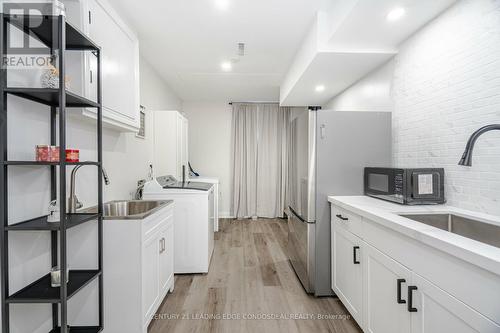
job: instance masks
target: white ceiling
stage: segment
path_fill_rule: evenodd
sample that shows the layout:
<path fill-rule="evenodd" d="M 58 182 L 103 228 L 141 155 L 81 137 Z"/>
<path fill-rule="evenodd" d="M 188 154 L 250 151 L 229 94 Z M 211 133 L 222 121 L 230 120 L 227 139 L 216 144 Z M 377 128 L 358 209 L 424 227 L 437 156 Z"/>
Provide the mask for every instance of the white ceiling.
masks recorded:
<path fill-rule="evenodd" d="M 220 10 L 215 5 L 218 0 L 109 0 L 117 11 L 129 22 L 139 35 L 141 53 L 154 67 L 180 97 L 186 101 L 206 100 L 227 101 L 279 101 L 279 87 L 291 62 L 318 10 L 328 10 L 335 0 L 228 0 L 229 6 L 227 10 Z M 221 70 L 220 65 L 222 61 L 231 59 L 236 54 L 238 42 L 246 42 L 246 55 L 238 63 L 234 64 L 232 72 L 226 73 Z"/>
<path fill-rule="evenodd" d="M 369 54 L 361 53 L 318 52 L 308 65 L 305 71 L 303 71 L 291 90 L 286 96 L 281 96 L 281 104 L 289 106 L 307 106 L 316 105 L 321 106 L 325 104 L 334 96 L 348 87 L 374 69 L 380 66 L 392 58 L 394 54 L 381 52 Z M 326 89 L 319 93 L 314 90 L 317 85 L 323 85 Z"/>
<path fill-rule="evenodd" d="M 331 36 L 328 42 L 329 49 L 358 50 L 385 50 L 396 49 L 399 44 L 454 3 L 457 0 L 355 0 L 356 4 L 352 8 L 349 13 Z M 404 8 L 406 13 L 400 20 L 393 22 L 389 22 L 386 17 L 389 12 L 396 8 Z"/>
<path fill-rule="evenodd" d="M 314 41 L 305 41 L 281 87 L 280 101 L 282 105 L 322 105 L 364 76 L 388 60 L 397 53 L 398 45 L 455 2 L 455 0 L 337 0 L 333 4 L 329 16 L 319 15 L 316 24 L 311 26 L 318 32 L 307 36 Z M 389 22 L 386 18 L 389 12 L 397 7 L 406 9 L 406 15 L 396 22 Z M 326 88 L 320 93 L 314 91 L 316 85 L 322 85 Z M 302 54 L 313 55 L 304 59 Z"/>

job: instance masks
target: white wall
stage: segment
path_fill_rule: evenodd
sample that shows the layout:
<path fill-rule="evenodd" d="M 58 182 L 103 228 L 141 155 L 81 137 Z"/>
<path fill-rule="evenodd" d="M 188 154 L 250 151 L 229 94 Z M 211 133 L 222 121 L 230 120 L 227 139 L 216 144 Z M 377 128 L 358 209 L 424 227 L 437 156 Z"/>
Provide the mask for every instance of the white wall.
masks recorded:
<path fill-rule="evenodd" d="M 467 0 L 459 2 L 437 19 L 401 45 L 399 54 L 396 58 L 393 90 L 395 106 L 393 115 L 394 161 L 398 166 L 443 166 L 446 171 L 446 190 L 449 203 L 455 206 L 500 215 L 500 131 L 487 133 L 477 141 L 472 168 L 457 165 L 469 136 L 473 131 L 486 124 L 500 123 L 500 44 L 500 2 L 489 0 Z"/>
<path fill-rule="evenodd" d="M 173 109 L 180 110 L 182 106 L 181 101 L 145 59 L 141 57 L 140 62 L 140 102 L 146 109 L 146 139 L 137 138 L 134 133 L 124 133 L 111 129 L 105 129 L 103 139 L 103 164 L 107 171 L 110 179 L 110 184 L 104 187 L 104 200 L 131 199 L 135 193 L 137 181 L 146 177 L 152 157 L 152 119 L 149 115 L 149 111 L 161 109 Z M 68 145 L 77 148 L 86 147 L 86 151 L 82 152 L 91 158 L 95 153 L 95 131 L 93 123 L 82 122 L 80 118 L 75 118 L 69 124 L 71 130 L 68 131 Z M 79 198 L 86 206 L 96 204 L 96 189 L 89 186 L 95 178 L 95 170 L 87 167 L 78 171 L 77 186 Z"/>
<path fill-rule="evenodd" d="M 500 52 L 500 2 L 491 0 L 465 0 L 459 2 L 400 45 L 400 50 L 393 62 L 372 73 L 329 102 L 325 107 L 340 110 L 377 111 L 381 108 L 393 109 L 393 164 L 399 167 L 444 167 L 446 174 L 445 190 L 449 205 L 492 214 L 500 215 L 500 131 L 487 133 L 476 142 L 472 168 L 457 165 L 469 136 L 473 131 L 486 124 L 500 123 L 500 63 L 498 59 Z M 371 91 L 371 85 L 392 86 L 390 94 L 384 87 L 382 94 L 369 98 L 363 93 Z"/>
<path fill-rule="evenodd" d="M 151 117 L 147 116 L 146 139 L 139 139 L 132 133 L 121 133 L 111 129 L 103 129 L 103 153 L 104 165 L 108 172 L 112 184 L 104 187 L 104 200 L 130 199 L 135 190 L 137 180 L 146 176 L 152 152 L 151 137 Z M 34 145 L 39 144 L 49 143 L 49 108 L 14 97 L 9 97 L 8 136 L 9 160 L 34 160 Z M 13 223 L 26 219 L 45 215 L 50 198 L 49 168 L 37 167 L 9 167 L 9 222 Z M 50 234 L 46 232 L 11 232 L 10 237 L 10 287 L 13 292 L 23 287 L 49 272 L 50 268 Z M 140 64 L 140 75 L 141 103 L 147 110 L 162 109 L 181 109 L 182 103 L 148 63 L 141 57 Z M 78 116 L 79 109 L 68 109 L 67 134 L 67 146 L 81 149 L 81 160 L 95 160 L 96 155 L 95 121 Z M 11 332 L 21 333 L 48 332 L 51 326 L 51 316 L 50 305 L 12 305 L 11 310 Z M 95 268 L 97 263 L 97 255 L 93 259 L 88 253 L 88 249 L 95 249 L 96 229 L 92 222 L 68 230 L 69 261 L 73 268 Z M 79 303 L 70 307 L 69 319 L 72 324 L 91 324 L 97 320 L 96 287 L 90 286 L 70 300 L 70 304 Z M 95 167 L 87 166 L 80 169 L 77 180 L 77 195 L 86 207 L 97 204 L 96 179 L 97 173 Z M 25 318 L 29 312 L 29 321 Z"/>
<path fill-rule="evenodd" d="M 229 217 L 230 211 L 231 149 L 231 107 L 226 100 L 223 102 L 183 102 L 183 109 L 189 121 L 189 160 L 195 171 L 204 176 L 218 177 L 220 181 L 220 192 L 219 211 L 220 217 Z"/>
<path fill-rule="evenodd" d="M 392 80 L 394 68 L 394 61 L 390 60 L 389 62 L 377 69 L 329 101 L 323 108 L 338 111 L 364 111 L 387 112 L 393 112 L 394 104 L 391 94 Z"/>

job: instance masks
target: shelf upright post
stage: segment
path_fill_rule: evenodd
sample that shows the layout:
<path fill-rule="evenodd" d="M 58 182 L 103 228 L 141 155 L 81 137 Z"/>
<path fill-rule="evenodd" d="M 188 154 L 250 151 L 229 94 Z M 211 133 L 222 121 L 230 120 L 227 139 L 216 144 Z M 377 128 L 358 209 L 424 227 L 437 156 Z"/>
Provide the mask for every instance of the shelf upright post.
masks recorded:
<path fill-rule="evenodd" d="M 59 139 L 60 143 L 59 182 L 60 226 L 60 244 L 59 248 L 60 252 L 60 275 L 61 279 L 60 296 L 60 306 L 61 310 L 60 321 L 60 333 L 68 333 L 67 312 L 67 251 L 66 224 L 67 220 L 66 205 L 66 115 L 66 98 L 65 75 L 65 48 L 66 44 L 65 27 L 65 17 L 62 15 L 58 15 L 58 25 L 57 29 L 58 35 L 57 44 L 59 51 Z"/>
<path fill-rule="evenodd" d="M 96 50 L 97 62 L 97 101 L 98 105 L 97 112 L 97 130 L 98 174 L 98 265 L 100 273 L 99 278 L 99 325 L 102 329 L 104 327 L 103 280 L 103 180 L 102 173 L 103 163 L 102 154 L 103 156 L 102 147 L 102 77 L 101 73 L 102 69 L 101 52 L 100 48 Z"/>
<path fill-rule="evenodd" d="M 8 199 L 7 194 L 8 184 L 7 159 L 7 96 L 5 89 L 7 86 L 7 71 L 3 63 L 3 59 L 7 52 L 7 23 L 4 16 L 4 13 L 0 13 L 0 54 L 2 58 L 0 66 L 0 105 L 1 109 L 0 120 L 0 147 L 2 164 L 0 167 L 0 180 L 1 184 L 0 203 L 1 228 L 0 243 L 2 252 L 0 260 L 1 272 L 0 284 L 2 321 L 2 332 L 9 332 L 10 328 L 10 318 L 9 305 L 6 301 L 9 294 L 8 251 L 8 232 L 6 228 L 8 224 Z"/>
<path fill-rule="evenodd" d="M 51 106 L 50 115 L 50 142 L 51 146 L 57 146 L 57 106 Z M 58 266 L 58 233 L 56 229 L 51 232 L 51 263 L 52 267 Z M 57 200 L 57 165 L 50 165 L 50 180 L 51 196 L 51 200 Z M 58 327 L 59 317 L 59 306 L 56 302 L 52 306 L 52 319 L 53 329 L 56 329 Z M 50 46 L 51 54 L 52 56 L 54 53 L 54 43 Z"/>
<path fill-rule="evenodd" d="M 56 124 L 57 110 L 56 106 L 52 106 L 50 116 L 50 141 L 52 146 L 57 145 L 57 128 Z M 58 264 L 58 243 L 58 234 L 57 230 L 51 230 L 51 263 L 52 267 L 57 266 Z M 50 168 L 51 190 L 51 200 L 57 200 L 57 165 L 51 165 Z M 58 327 L 58 322 L 59 318 L 58 313 L 58 304 L 54 303 L 56 304 L 52 304 L 52 321 L 54 329 Z"/>

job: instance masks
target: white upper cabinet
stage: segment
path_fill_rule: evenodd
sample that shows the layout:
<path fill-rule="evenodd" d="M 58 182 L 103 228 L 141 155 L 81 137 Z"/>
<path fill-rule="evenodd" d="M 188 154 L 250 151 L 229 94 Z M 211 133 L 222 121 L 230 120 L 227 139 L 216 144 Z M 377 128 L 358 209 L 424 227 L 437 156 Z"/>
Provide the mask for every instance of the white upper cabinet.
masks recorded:
<path fill-rule="evenodd" d="M 153 111 L 151 114 L 153 118 L 153 164 L 155 172 L 157 176 L 172 175 L 180 181 L 182 178 L 183 165 L 184 166 L 187 178 L 189 169 L 188 168 L 188 121 L 179 111 Z"/>
<path fill-rule="evenodd" d="M 87 34 L 95 43 L 101 47 L 102 59 L 102 86 L 103 118 L 104 124 L 125 131 L 137 132 L 140 125 L 140 109 L 139 46 L 138 39 L 134 32 L 129 28 L 106 0 L 65 0 L 65 4 L 68 12 L 68 20 Z M 82 94 L 92 100 L 97 100 L 98 71 L 96 58 L 94 54 L 86 51 L 84 59 L 80 61 L 80 67 L 83 72 Z M 92 118 L 96 117 L 96 109 L 85 109 L 82 114 Z M 68 72 L 74 72 L 73 68 Z"/>

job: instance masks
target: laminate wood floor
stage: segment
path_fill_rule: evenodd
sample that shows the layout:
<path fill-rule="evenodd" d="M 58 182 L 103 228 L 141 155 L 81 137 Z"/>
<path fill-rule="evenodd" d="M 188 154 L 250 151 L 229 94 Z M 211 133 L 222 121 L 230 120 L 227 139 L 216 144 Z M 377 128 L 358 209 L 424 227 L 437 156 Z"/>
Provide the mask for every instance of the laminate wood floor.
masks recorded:
<path fill-rule="evenodd" d="M 193 332 L 246 332 L 250 333 L 307 332 L 320 332 L 357 333 L 361 331 L 339 300 L 332 297 L 316 298 L 305 293 L 286 257 L 287 231 L 286 221 L 277 219 L 239 220 L 224 219 L 220 221 L 220 230 L 216 235 L 215 247 L 209 274 L 176 275 L 175 288 L 173 294 L 168 294 L 148 329 L 148 333 Z"/>

